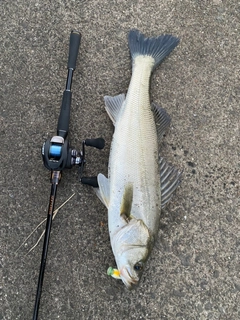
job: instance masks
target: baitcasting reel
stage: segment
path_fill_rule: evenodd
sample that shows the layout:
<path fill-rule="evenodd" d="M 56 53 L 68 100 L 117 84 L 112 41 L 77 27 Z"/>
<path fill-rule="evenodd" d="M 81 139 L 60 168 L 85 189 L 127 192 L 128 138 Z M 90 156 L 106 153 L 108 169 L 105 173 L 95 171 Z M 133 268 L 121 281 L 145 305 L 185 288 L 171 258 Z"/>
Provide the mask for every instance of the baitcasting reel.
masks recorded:
<path fill-rule="evenodd" d="M 104 138 L 87 139 L 82 142 L 82 151 L 77 151 L 76 149 L 72 149 L 69 145 L 68 140 L 64 140 L 64 138 L 60 136 L 55 136 L 43 143 L 42 152 L 43 161 L 45 166 L 48 170 L 61 171 L 66 168 L 69 169 L 75 165 L 79 165 L 79 171 L 80 181 L 84 184 L 89 185 L 93 187 L 98 187 L 97 178 L 95 177 L 82 177 L 84 165 L 86 163 L 85 156 L 85 146 L 89 146 L 94 147 L 98 149 L 103 149 L 105 144 Z"/>

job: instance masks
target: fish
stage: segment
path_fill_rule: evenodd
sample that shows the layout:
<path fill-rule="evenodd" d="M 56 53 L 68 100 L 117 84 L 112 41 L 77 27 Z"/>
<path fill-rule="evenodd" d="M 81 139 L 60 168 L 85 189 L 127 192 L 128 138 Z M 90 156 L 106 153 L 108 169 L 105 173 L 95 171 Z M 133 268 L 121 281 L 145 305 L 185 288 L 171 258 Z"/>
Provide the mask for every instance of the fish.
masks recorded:
<path fill-rule="evenodd" d="M 110 268 L 110 274 L 117 278 L 121 279 L 128 289 L 135 288 L 140 280 L 147 260 L 151 252 L 159 230 L 161 209 L 165 206 L 180 183 L 182 172 L 170 165 L 159 155 L 159 144 L 169 126 L 171 120 L 166 111 L 155 103 L 150 103 L 149 89 L 150 85 L 150 78 L 153 71 L 163 60 L 179 44 L 179 39 L 171 35 L 163 35 L 149 38 L 136 29 L 131 29 L 128 35 L 128 41 L 132 62 L 132 74 L 127 94 L 119 94 L 115 96 L 104 96 L 106 110 L 114 126 L 114 132 L 111 144 L 108 168 L 108 178 L 99 172 L 97 177 L 98 185 L 96 192 L 99 198 L 108 209 L 108 226 L 112 250 L 117 264 L 117 269 Z"/>

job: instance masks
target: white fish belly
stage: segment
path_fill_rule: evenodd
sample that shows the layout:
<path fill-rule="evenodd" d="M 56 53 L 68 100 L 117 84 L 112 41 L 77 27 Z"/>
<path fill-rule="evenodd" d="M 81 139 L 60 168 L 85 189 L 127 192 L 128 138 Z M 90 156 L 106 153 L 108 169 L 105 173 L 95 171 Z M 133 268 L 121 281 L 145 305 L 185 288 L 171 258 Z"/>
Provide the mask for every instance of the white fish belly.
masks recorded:
<path fill-rule="evenodd" d="M 109 224 L 110 234 L 115 231 L 123 223 L 120 214 L 121 203 L 125 187 L 129 183 L 133 183 L 133 201 L 131 213 L 136 219 L 142 219 L 151 232 L 155 233 L 158 229 L 158 223 L 159 219 L 161 202 L 159 169 L 158 168 L 158 148 L 156 128 L 153 114 L 151 110 L 149 99 L 149 83 L 153 60 L 151 57 L 138 56 L 135 60 L 132 77 L 127 96 L 124 104 L 115 125 L 115 130 L 112 143 L 109 165 L 110 193 L 109 214 Z"/>

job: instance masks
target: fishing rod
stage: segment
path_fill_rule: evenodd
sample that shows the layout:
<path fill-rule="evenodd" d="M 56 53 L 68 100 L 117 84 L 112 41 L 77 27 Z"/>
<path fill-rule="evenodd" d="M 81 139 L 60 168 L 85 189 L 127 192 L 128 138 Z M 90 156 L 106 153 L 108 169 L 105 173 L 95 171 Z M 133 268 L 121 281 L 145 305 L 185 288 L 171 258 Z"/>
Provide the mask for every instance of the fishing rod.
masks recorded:
<path fill-rule="evenodd" d="M 37 320 L 38 316 L 40 302 L 47 256 L 54 209 L 57 192 L 57 188 L 62 176 L 62 172 L 65 168 L 70 169 L 74 165 L 79 165 L 79 170 L 80 180 L 83 184 L 87 184 L 98 188 L 97 177 L 84 177 L 82 176 L 85 163 L 85 146 L 90 146 L 99 149 L 103 149 L 105 144 L 105 140 L 101 138 L 91 139 L 87 139 L 82 142 L 82 150 L 80 151 L 71 148 L 67 139 L 69 128 L 70 114 L 71 100 L 72 94 L 71 89 L 73 74 L 75 68 L 81 40 L 81 34 L 76 31 L 72 31 L 70 35 L 69 53 L 68 62 L 68 72 L 66 84 L 66 87 L 63 93 L 62 102 L 57 127 L 57 135 L 46 140 L 42 148 L 42 155 L 44 166 L 51 171 L 51 176 L 50 180 L 51 184 L 51 189 L 48 210 L 42 254 L 35 301 L 33 317 L 33 320 Z"/>

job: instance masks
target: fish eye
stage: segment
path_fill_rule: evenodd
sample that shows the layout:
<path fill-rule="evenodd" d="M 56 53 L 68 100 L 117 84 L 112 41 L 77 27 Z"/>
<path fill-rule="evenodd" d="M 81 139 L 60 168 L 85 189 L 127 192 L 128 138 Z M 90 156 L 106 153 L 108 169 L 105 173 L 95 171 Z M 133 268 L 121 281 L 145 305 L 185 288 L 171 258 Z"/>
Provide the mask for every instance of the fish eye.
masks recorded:
<path fill-rule="evenodd" d="M 140 261 L 138 262 L 134 265 L 134 270 L 137 271 L 141 271 L 143 268 L 143 263 Z"/>

